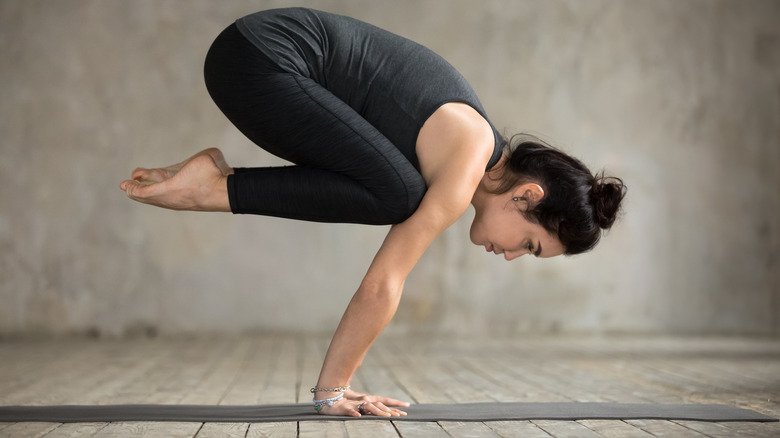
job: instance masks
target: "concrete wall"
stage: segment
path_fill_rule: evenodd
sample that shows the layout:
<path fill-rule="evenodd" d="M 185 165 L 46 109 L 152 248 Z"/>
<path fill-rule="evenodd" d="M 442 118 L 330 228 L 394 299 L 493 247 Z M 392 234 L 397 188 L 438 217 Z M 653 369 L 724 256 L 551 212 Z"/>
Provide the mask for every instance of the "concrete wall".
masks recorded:
<path fill-rule="evenodd" d="M 629 187 L 625 216 L 592 253 L 568 258 L 508 262 L 468 242 L 472 210 L 435 242 L 409 277 L 400 307 L 388 330 L 413 333 L 430 331 L 516 333 L 560 331 L 780 334 L 780 194 L 780 1 L 371 1 L 245 2 L 181 1 L 7 1 L 0 3 L 0 334 L 56 334 L 91 331 L 112 335 L 150 330 L 163 332 L 264 330 L 333 331 L 389 227 L 324 224 L 257 216 L 172 211 L 132 202 L 116 186 L 137 166 L 153 167 L 174 163 L 205 147 L 220 146 L 231 165 L 254 166 L 289 164 L 259 149 L 237 131 L 210 100 L 202 80 L 203 57 L 216 33 L 240 15 L 274 6 L 304 5 L 360 18 L 425 44 L 453 63 L 470 80 L 498 129 L 531 132 L 583 159 L 594 171 L 602 168 L 625 179 Z"/>

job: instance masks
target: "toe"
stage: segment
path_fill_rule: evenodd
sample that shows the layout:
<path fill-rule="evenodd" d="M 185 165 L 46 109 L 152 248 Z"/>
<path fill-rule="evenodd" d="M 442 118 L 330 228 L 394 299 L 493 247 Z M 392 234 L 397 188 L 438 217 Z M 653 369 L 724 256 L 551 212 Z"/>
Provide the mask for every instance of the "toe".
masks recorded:
<path fill-rule="evenodd" d="M 138 167 L 132 172 L 131 177 L 133 179 L 137 179 L 145 177 L 148 173 L 148 169 Z"/>

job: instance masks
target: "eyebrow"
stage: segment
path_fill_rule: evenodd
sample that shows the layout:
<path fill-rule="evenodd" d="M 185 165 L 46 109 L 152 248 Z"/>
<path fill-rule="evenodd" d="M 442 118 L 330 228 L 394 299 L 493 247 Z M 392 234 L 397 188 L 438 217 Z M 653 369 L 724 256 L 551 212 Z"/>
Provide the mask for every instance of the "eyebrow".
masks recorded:
<path fill-rule="evenodd" d="M 538 249 L 534 252 L 535 257 L 539 257 L 542 251 L 542 247 L 540 241 L 537 245 Z"/>

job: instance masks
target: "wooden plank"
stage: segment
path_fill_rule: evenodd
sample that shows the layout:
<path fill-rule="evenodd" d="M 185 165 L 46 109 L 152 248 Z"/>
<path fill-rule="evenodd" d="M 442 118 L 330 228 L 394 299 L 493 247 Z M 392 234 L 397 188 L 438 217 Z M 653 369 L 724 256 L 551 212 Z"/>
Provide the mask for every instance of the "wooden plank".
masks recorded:
<path fill-rule="evenodd" d="M 469 385 L 459 381 L 446 369 L 442 368 L 440 361 L 437 357 L 416 355 L 401 347 L 394 340 L 388 339 L 386 352 L 383 359 L 388 360 L 387 354 L 389 351 L 401 366 L 394 369 L 401 374 L 403 369 L 407 369 L 406 376 L 409 370 L 423 374 L 428 378 L 417 383 L 427 392 L 433 387 L 442 389 L 448 400 L 444 401 L 450 403 L 456 400 L 464 401 L 478 401 L 495 400 L 485 392 L 480 392 L 468 391 Z M 466 436 L 475 437 L 492 437 L 499 436 L 489 427 L 481 422 L 438 421 L 437 422 L 446 433 L 454 437 Z"/>
<path fill-rule="evenodd" d="M 231 345 L 229 350 L 221 357 L 217 360 L 204 376 L 201 381 L 182 397 L 178 401 L 179 404 L 219 404 L 222 399 L 229 390 L 240 369 L 246 360 L 248 355 L 251 351 L 253 340 L 246 337 L 236 338 Z"/>
<path fill-rule="evenodd" d="M 294 390 L 270 395 L 266 392 L 274 376 L 277 366 L 290 366 L 290 348 L 289 337 L 283 337 L 272 335 L 264 335 L 260 341 L 254 356 L 257 360 L 257 365 L 247 365 L 247 370 L 243 377 L 238 378 L 244 389 L 234 386 L 235 391 L 224 400 L 228 400 L 231 396 L 235 401 L 251 400 L 251 404 L 291 403 L 297 402 Z M 246 437 L 295 437 L 298 433 L 298 422 L 250 422 Z M 285 358 L 280 362 L 279 358 L 283 348 L 285 349 Z M 298 367 L 297 363 L 293 357 L 292 367 Z"/>
<path fill-rule="evenodd" d="M 298 422 L 299 425 L 298 438 L 315 438 L 326 437 L 331 438 L 348 437 L 344 421 L 320 420 L 311 420 Z"/>
<path fill-rule="evenodd" d="M 511 361 L 511 364 L 506 363 L 502 363 L 500 358 L 493 357 L 484 359 L 468 358 L 462 358 L 459 362 L 465 367 L 472 369 L 475 373 L 479 373 L 487 380 L 491 381 L 496 385 L 502 385 L 516 395 L 516 401 L 552 402 L 571 401 L 571 399 L 555 392 L 546 387 L 538 385 L 523 379 L 523 376 L 528 374 L 523 364 L 516 361 Z"/>
<path fill-rule="evenodd" d="M 377 437 L 398 438 L 399 434 L 393 425 L 393 422 L 389 420 L 356 420 L 352 421 L 343 421 L 347 436 L 358 438 L 367 437 Z"/>
<path fill-rule="evenodd" d="M 203 424 L 200 430 L 197 431 L 197 438 L 225 437 L 238 438 L 243 438 L 247 435 L 247 431 L 249 423 L 239 422 L 241 423 L 231 422 L 208 422 Z"/>
<path fill-rule="evenodd" d="M 274 357 L 274 346 L 279 344 L 279 340 L 271 336 L 260 336 L 256 335 L 251 337 L 251 344 L 240 366 L 218 404 L 225 405 L 257 404 L 268 382 Z M 258 422 L 256 423 L 242 423 L 245 435 L 249 437 L 272 437 L 297 436 L 297 422 Z M 208 425 L 213 430 L 216 423 L 207 423 L 204 428 Z M 202 429 L 198 434 L 204 433 Z"/>
<path fill-rule="evenodd" d="M 170 357 L 150 372 L 146 379 L 139 382 L 132 388 L 134 393 L 142 397 L 140 402 L 147 403 L 177 404 L 187 393 L 187 388 L 198 385 L 224 354 L 236 343 L 209 336 L 192 339 L 171 339 L 159 345 L 160 348 L 177 346 L 179 350 L 175 357 Z M 149 422 L 128 421 L 124 422 L 113 422 L 94 435 L 101 437 L 149 435 L 192 437 L 199 431 L 203 423 L 199 422 Z"/>
<path fill-rule="evenodd" d="M 619 438 L 624 437 L 638 437 L 643 438 L 652 437 L 653 435 L 629 423 L 622 421 L 586 419 L 577 421 L 579 423 L 600 435 L 606 437 L 615 437 Z"/>
<path fill-rule="evenodd" d="M 686 421 L 674 420 L 673 422 L 690 430 L 698 432 L 707 436 L 715 438 L 728 437 L 733 437 L 736 435 L 734 431 L 724 426 L 723 423 L 699 421 Z"/>
<path fill-rule="evenodd" d="M 223 356 L 196 387 L 183 398 L 179 400 L 179 404 L 214 404 L 218 405 L 224 396 L 229 390 L 240 369 L 244 364 L 252 350 L 253 340 L 245 336 L 236 339 L 236 343 L 233 349 Z M 196 436 L 200 438 L 211 437 L 244 437 L 249 426 L 248 422 L 208 422 L 203 424 Z"/>
<path fill-rule="evenodd" d="M 400 383 L 398 379 L 389 368 L 385 367 L 378 357 L 379 351 L 387 348 L 381 337 L 372 347 L 366 356 L 363 363 L 358 369 L 356 375 L 363 391 L 369 393 L 382 395 L 411 403 L 413 399 L 410 393 Z"/>
<path fill-rule="evenodd" d="M 53 342 L 49 340 L 13 340 L 1 345 L 5 346 L 3 353 L 0 357 L 4 358 L 0 363 L 0 403 L 7 404 L 14 393 L 40 380 L 42 376 L 46 376 L 54 373 L 59 365 L 57 361 L 67 360 L 72 350 L 70 342 Z"/>
<path fill-rule="evenodd" d="M 563 401 L 573 399 L 591 401 L 708 402 L 738 405 L 776 416 L 780 409 L 774 389 L 780 384 L 780 360 L 771 354 L 780 343 L 663 338 L 607 339 L 496 339 L 430 337 L 413 341 L 398 337 L 387 343 L 383 337 L 373 346 L 352 382 L 355 389 L 420 403 L 450 403 L 454 401 Z M 308 402 L 327 347 L 328 338 L 271 335 L 227 340 L 211 337 L 158 340 L 59 340 L 55 343 L 33 342 L 0 346 L 0 350 L 15 352 L 10 360 L 0 362 L 0 389 L 0 400 L 106 403 L 193 402 L 232 404 L 291 402 Z M 404 436 L 486 435 L 517 436 L 581 435 L 622 436 L 780 436 L 780 423 L 728 422 L 721 423 L 650 420 L 603 420 L 511 422 L 442 422 L 414 422 L 386 420 L 341 422 L 217 423 L 130 422 L 116 423 L 0 423 L 0 436 L 75 436 L 95 433 L 99 436 L 123 436 L 141 433 L 164 436 L 238 435 L 244 431 L 247 436 L 296 436 L 300 425 L 304 434 Z"/>
<path fill-rule="evenodd" d="M 471 421 L 467 422 L 453 421 L 437 421 L 441 426 L 446 432 L 446 433 L 455 438 L 463 437 L 474 438 L 484 438 L 501 437 L 494 430 L 482 422 L 477 422 Z"/>
<path fill-rule="evenodd" d="M 541 429 L 553 436 L 557 438 L 580 438 L 599 437 L 600 435 L 587 427 L 575 421 L 565 421 L 543 420 L 534 420 L 533 423 Z"/>
<path fill-rule="evenodd" d="M 11 438 L 20 437 L 39 437 L 58 427 L 60 423 L 44 422 L 18 422 L 0 430 L 0 438 L 7 437 Z"/>
<path fill-rule="evenodd" d="M 44 435 L 47 438 L 55 438 L 78 437 L 91 436 L 110 424 L 105 422 L 90 422 L 88 423 L 64 423 L 53 429 Z"/>
<path fill-rule="evenodd" d="M 69 391 L 66 402 L 73 404 L 104 404 L 110 402 L 124 387 L 145 377 L 152 368 L 164 360 L 170 360 L 177 349 L 162 348 L 159 342 L 146 340 L 145 342 L 127 341 L 114 341 L 110 348 L 115 351 L 109 354 L 115 359 L 95 365 L 109 368 L 114 371 L 106 374 L 107 378 L 82 381 Z"/>
<path fill-rule="evenodd" d="M 762 423 L 758 422 L 722 422 L 721 424 L 732 431 L 735 435 L 744 436 L 763 436 L 780 437 L 780 423 L 776 422 L 766 422 Z"/>
<path fill-rule="evenodd" d="M 625 420 L 626 422 L 651 434 L 657 437 L 666 437 L 670 438 L 683 437 L 706 437 L 707 435 L 697 431 L 688 428 L 669 420 Z"/>
<path fill-rule="evenodd" d="M 636 378 L 635 364 L 627 361 L 623 358 L 606 358 L 602 360 L 583 360 L 577 362 L 577 367 L 600 377 L 604 380 L 612 380 L 607 383 L 608 393 L 607 397 L 610 401 L 625 402 L 678 403 L 682 400 L 678 396 L 669 394 L 668 390 L 659 387 L 655 384 L 644 379 Z"/>
<path fill-rule="evenodd" d="M 436 422 L 401 421 L 394 421 L 392 422 L 399 434 L 401 436 L 405 438 L 436 438 L 440 437 L 444 438 L 449 436 L 445 430 Z"/>
<path fill-rule="evenodd" d="M 542 363 L 521 362 L 522 371 L 510 368 L 509 362 L 499 364 L 510 373 L 522 374 L 524 380 L 529 381 L 538 386 L 548 388 L 563 397 L 571 397 L 576 401 L 600 402 L 615 401 L 601 396 L 601 388 L 609 388 L 611 384 L 608 380 L 599 378 L 595 375 L 588 373 L 584 373 L 568 363 L 573 359 L 548 360 Z M 646 432 L 628 423 L 618 420 L 579 420 L 575 422 L 563 421 L 556 422 L 552 420 L 539 421 L 533 419 L 533 424 L 553 435 L 562 434 L 575 434 L 584 433 L 581 428 L 570 423 L 576 423 L 594 432 L 598 435 L 611 436 L 652 436 Z M 637 400 L 629 395 L 618 401 L 624 401 L 627 397 L 631 401 Z"/>
<path fill-rule="evenodd" d="M 744 363 L 749 360 L 749 353 L 745 353 L 747 357 L 737 359 L 716 359 L 677 361 L 671 362 L 667 361 L 664 365 L 675 373 L 699 384 L 704 388 L 697 396 L 708 402 L 721 402 L 725 401 L 734 406 L 755 410 L 764 414 L 778 416 L 780 408 L 775 395 L 769 388 L 780 387 L 780 368 L 777 375 L 767 378 L 754 378 L 750 376 L 751 368 Z M 739 423 L 727 422 L 723 424 L 741 433 L 747 433 L 757 427 L 762 431 L 766 430 L 765 426 L 757 423 Z"/>
<path fill-rule="evenodd" d="M 150 437 L 163 437 L 190 438 L 194 436 L 201 427 L 202 423 L 192 422 L 155 422 L 130 421 L 126 422 L 115 422 L 110 424 L 96 433 L 93 437 L 112 437 L 121 438 L 141 436 Z"/>
<path fill-rule="evenodd" d="M 298 422 L 258 422 L 256 423 L 251 423 L 246 436 L 248 438 L 294 438 L 298 436 Z"/>
<path fill-rule="evenodd" d="M 302 337 L 298 339 L 301 357 L 299 366 L 300 368 L 300 373 L 298 377 L 298 391 L 296 396 L 298 403 L 311 403 L 313 412 L 313 393 L 309 392 L 317 383 L 328 344 L 328 340 L 322 337 Z"/>
<path fill-rule="evenodd" d="M 149 360 L 139 357 L 137 367 L 144 372 L 140 373 L 133 372 L 133 378 L 126 379 L 111 392 L 100 396 L 95 401 L 101 404 L 153 403 L 152 398 L 158 388 L 166 384 L 166 382 L 190 367 L 183 359 L 190 356 L 191 352 L 211 348 L 209 341 L 192 339 L 164 339 L 154 345 L 154 350 L 147 352 Z"/>
<path fill-rule="evenodd" d="M 280 336 L 279 340 L 280 342 L 279 349 L 275 354 L 272 372 L 265 389 L 258 397 L 258 403 L 265 404 L 292 403 L 297 403 L 296 396 L 297 392 L 298 372 L 298 347 L 296 338 L 289 336 Z"/>
<path fill-rule="evenodd" d="M 487 421 L 483 423 L 491 428 L 494 432 L 503 437 L 510 438 L 514 437 L 519 438 L 549 438 L 551 435 L 530 421 Z"/>
<path fill-rule="evenodd" d="M 94 389 L 86 391 L 82 397 L 76 397 L 68 403 L 107 404 L 125 402 L 123 389 L 134 384 L 141 379 L 148 379 L 150 375 L 149 371 L 161 363 L 177 358 L 179 349 L 175 348 L 169 348 L 170 342 L 157 340 L 146 340 L 138 342 L 123 340 L 115 340 L 111 343 L 130 353 L 124 366 L 115 367 L 120 374 L 115 374 L 109 384 L 97 385 Z M 100 422 L 102 423 L 65 423 L 45 435 L 48 438 L 54 436 L 81 436 L 100 432 L 111 423 Z M 181 342 L 174 345 L 179 346 Z"/>
<path fill-rule="evenodd" d="M 428 370 L 424 368 L 420 369 L 410 368 L 410 364 L 403 358 L 398 358 L 394 348 L 390 345 L 388 341 L 383 349 L 379 349 L 375 350 L 371 362 L 387 370 L 400 387 L 404 388 L 404 392 L 408 394 L 411 403 L 449 403 L 452 399 L 443 392 L 442 389 L 431 383 L 428 376 Z"/>
<path fill-rule="evenodd" d="M 98 361 L 103 357 L 103 351 L 100 344 L 96 343 L 85 344 L 66 339 L 62 341 L 72 346 L 71 351 L 53 359 L 48 365 L 40 369 L 38 373 L 31 375 L 35 377 L 35 380 L 24 379 L 26 383 L 5 394 L 0 394 L 0 404 L 46 404 L 51 397 L 52 391 L 64 384 L 88 373 L 93 370 L 88 366 Z"/>
<path fill-rule="evenodd" d="M 201 385 L 205 378 L 210 375 L 221 362 L 222 358 L 234 350 L 238 341 L 232 338 L 211 337 L 207 338 L 194 340 L 189 348 L 183 350 L 175 361 L 167 364 L 167 368 L 174 372 L 169 375 L 167 379 L 156 387 L 145 399 L 145 403 L 168 403 L 179 404 L 188 394 Z"/>
<path fill-rule="evenodd" d="M 134 361 L 130 354 L 117 343 L 103 343 L 100 356 L 95 360 L 86 360 L 77 366 L 73 373 L 67 378 L 47 388 L 45 392 L 36 396 L 33 402 L 39 404 L 54 405 L 68 403 L 82 403 L 86 401 L 80 394 L 108 385 L 127 368 L 129 363 Z M 74 354 L 79 355 L 76 351 Z"/>
<path fill-rule="evenodd" d="M 257 404 L 259 395 L 263 392 L 268 382 L 274 357 L 275 346 L 278 345 L 278 341 L 272 337 L 266 336 L 254 336 L 252 349 L 248 354 L 247 358 L 241 365 L 240 369 L 230 387 L 221 400 L 219 404 L 226 405 Z"/>

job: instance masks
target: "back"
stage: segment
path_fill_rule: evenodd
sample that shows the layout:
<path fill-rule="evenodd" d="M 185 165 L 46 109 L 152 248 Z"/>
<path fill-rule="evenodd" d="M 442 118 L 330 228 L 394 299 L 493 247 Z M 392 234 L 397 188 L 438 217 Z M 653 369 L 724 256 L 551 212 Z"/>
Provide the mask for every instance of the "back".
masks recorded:
<path fill-rule="evenodd" d="M 498 162 L 505 141 L 488 118 L 475 92 L 462 75 L 449 63 L 433 51 L 413 41 L 370 24 L 350 17 L 302 7 L 263 10 L 240 18 L 236 22 L 239 31 L 264 53 L 276 62 L 284 72 L 303 75 L 312 78 L 350 106 L 389 139 L 419 171 L 420 167 L 415 150 L 417 136 L 423 124 L 434 111 L 445 103 L 454 101 L 467 103 L 489 121 L 496 139 L 494 151 L 486 170 Z"/>

